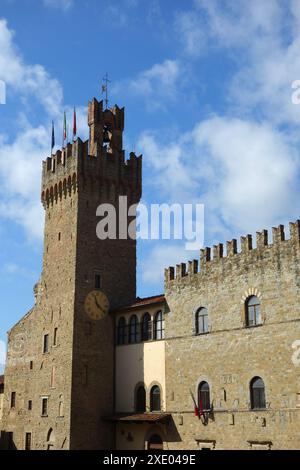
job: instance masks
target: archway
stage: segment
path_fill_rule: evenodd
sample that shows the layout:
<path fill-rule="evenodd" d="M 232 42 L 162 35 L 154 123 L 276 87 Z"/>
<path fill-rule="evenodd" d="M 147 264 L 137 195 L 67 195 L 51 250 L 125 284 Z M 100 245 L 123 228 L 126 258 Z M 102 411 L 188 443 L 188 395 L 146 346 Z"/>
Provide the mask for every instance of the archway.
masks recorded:
<path fill-rule="evenodd" d="M 163 442 L 161 438 L 158 434 L 153 434 L 150 438 L 148 442 L 148 450 L 163 450 Z"/>

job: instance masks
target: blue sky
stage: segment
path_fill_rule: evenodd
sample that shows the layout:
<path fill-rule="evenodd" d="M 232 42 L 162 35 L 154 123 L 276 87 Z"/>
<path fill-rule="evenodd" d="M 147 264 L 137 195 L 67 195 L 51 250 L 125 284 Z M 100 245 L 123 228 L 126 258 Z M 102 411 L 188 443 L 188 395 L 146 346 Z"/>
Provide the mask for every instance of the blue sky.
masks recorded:
<path fill-rule="evenodd" d="M 7 331 L 33 304 L 32 286 L 38 280 L 41 267 L 43 212 L 39 201 L 41 160 L 49 155 L 51 119 L 56 122 L 56 139 L 59 143 L 63 111 L 67 110 L 70 122 L 72 106 L 77 106 L 79 134 L 83 139 L 87 136 L 86 105 L 91 97 L 100 95 L 101 80 L 107 71 L 112 81 L 109 102 L 126 108 L 125 148 L 127 153 L 133 149 L 144 154 L 143 202 L 199 202 L 205 204 L 205 244 L 209 245 L 298 218 L 300 107 L 291 103 L 292 82 L 300 78 L 300 2 L 296 0 L 276 1 L 238 0 L 0 0 L 0 79 L 6 82 L 7 105 L 0 105 L 0 341 L 5 341 Z M 144 241 L 139 243 L 138 292 L 139 296 L 155 294 L 163 290 L 162 276 L 164 267 L 189 259 L 195 255 L 185 251 L 183 242 Z"/>

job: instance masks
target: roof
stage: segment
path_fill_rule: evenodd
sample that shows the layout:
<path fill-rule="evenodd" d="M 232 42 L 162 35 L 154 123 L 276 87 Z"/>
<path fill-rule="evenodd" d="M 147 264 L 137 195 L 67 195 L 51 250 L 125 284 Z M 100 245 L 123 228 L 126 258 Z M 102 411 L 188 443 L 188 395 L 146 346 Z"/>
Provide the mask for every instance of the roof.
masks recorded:
<path fill-rule="evenodd" d="M 161 304 L 165 302 L 165 297 L 163 293 L 159 295 L 144 298 L 140 298 L 138 297 L 132 304 L 125 306 L 120 307 L 114 310 L 114 312 L 120 312 L 139 308 L 145 306 L 149 306 L 159 304 Z"/>
<path fill-rule="evenodd" d="M 127 414 L 122 413 L 107 417 L 102 418 L 107 421 L 127 423 L 145 422 L 150 423 L 164 423 L 169 421 L 171 414 L 158 412 L 151 412 L 147 413 L 143 413 Z"/>

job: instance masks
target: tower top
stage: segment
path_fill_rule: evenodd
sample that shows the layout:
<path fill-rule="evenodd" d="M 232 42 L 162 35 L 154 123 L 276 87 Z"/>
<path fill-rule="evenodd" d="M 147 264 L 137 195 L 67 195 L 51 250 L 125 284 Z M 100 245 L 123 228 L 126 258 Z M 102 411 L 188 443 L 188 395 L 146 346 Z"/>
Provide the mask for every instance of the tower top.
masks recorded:
<path fill-rule="evenodd" d="M 108 194 L 113 194 L 117 188 L 122 188 L 121 194 L 128 194 L 133 202 L 139 201 L 141 196 L 141 180 L 142 158 L 131 151 L 128 161 L 125 157 L 123 146 L 124 116 L 124 108 L 120 108 L 116 105 L 108 109 L 104 109 L 103 102 L 93 98 L 88 104 L 88 115 L 89 139 L 84 142 L 78 137 L 73 143 L 68 143 L 65 147 L 49 157 L 43 163 L 42 194 L 42 200 L 44 205 L 67 193 L 72 188 L 76 190 L 79 184 L 91 185 L 95 188 L 100 187 Z"/>

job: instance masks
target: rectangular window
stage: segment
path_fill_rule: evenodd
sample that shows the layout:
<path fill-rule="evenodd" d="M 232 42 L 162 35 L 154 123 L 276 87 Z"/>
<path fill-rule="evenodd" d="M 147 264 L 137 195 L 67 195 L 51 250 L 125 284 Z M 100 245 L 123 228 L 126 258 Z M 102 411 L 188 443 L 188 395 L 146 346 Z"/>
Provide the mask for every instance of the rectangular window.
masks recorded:
<path fill-rule="evenodd" d="M 54 332 L 53 343 L 54 346 L 57 346 L 57 340 L 58 328 L 54 328 Z"/>
<path fill-rule="evenodd" d="M 95 289 L 101 289 L 101 275 L 99 273 L 95 273 Z"/>
<path fill-rule="evenodd" d="M 11 408 L 15 408 L 16 404 L 16 392 L 12 392 L 11 395 Z"/>
<path fill-rule="evenodd" d="M 31 449 L 31 433 L 26 433 L 25 438 L 25 449 L 26 451 L 30 451 Z"/>
<path fill-rule="evenodd" d="M 32 400 L 29 400 L 28 403 L 28 410 L 31 411 L 32 409 Z"/>
<path fill-rule="evenodd" d="M 45 336 L 44 334 L 43 349 L 43 353 L 48 353 L 49 351 L 49 336 L 47 333 Z"/>
<path fill-rule="evenodd" d="M 47 416 L 48 412 L 48 398 L 43 398 L 42 401 L 42 416 Z"/>
<path fill-rule="evenodd" d="M 30 370 L 33 370 L 33 361 L 30 361 Z"/>

